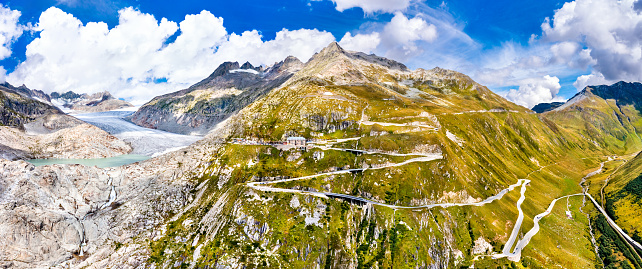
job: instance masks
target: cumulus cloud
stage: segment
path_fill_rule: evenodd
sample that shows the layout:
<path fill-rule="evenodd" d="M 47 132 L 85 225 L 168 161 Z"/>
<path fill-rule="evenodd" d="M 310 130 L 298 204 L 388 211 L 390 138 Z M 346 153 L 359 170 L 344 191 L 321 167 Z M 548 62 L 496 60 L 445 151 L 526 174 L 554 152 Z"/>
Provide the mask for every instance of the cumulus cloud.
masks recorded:
<path fill-rule="evenodd" d="M 348 50 L 359 51 L 367 53 L 371 53 L 374 52 L 381 42 L 380 35 L 377 31 L 369 34 L 357 34 L 353 36 L 352 34 L 348 32 L 342 38 L 339 43 L 342 47 Z"/>
<path fill-rule="evenodd" d="M 283 29 L 276 33 L 275 39 L 267 41 L 261 43 L 261 36 L 257 31 L 245 32 L 240 36 L 232 34 L 227 42 L 220 46 L 217 55 L 230 58 L 226 60 L 249 61 L 255 65 L 262 64 L 272 64 L 282 60 L 290 55 L 294 56 L 305 62 L 317 52 L 335 40 L 334 36 L 331 33 L 314 29 L 307 29 L 291 30 Z"/>
<path fill-rule="evenodd" d="M 397 12 L 390 22 L 386 24 L 381 34 L 382 36 L 382 42 L 387 51 L 386 56 L 401 59 L 405 59 L 422 51 L 420 47 L 415 44 L 416 41 L 432 42 L 437 38 L 438 34 L 436 26 L 428 23 L 420 17 L 415 17 L 410 19 L 400 12 Z"/>
<path fill-rule="evenodd" d="M 437 27 L 433 24 L 420 17 L 422 14 L 409 18 L 401 12 L 396 12 L 391 21 L 384 24 L 377 25 L 368 31 L 362 31 L 353 35 L 352 33 L 346 33 L 340 41 L 340 45 L 347 49 L 377 54 L 400 61 L 404 61 L 409 59 L 422 53 L 424 45 L 432 42 L 436 40 L 438 36 L 438 32 Z"/>
<path fill-rule="evenodd" d="M 4 83 L 6 79 L 6 71 L 3 66 L 0 66 L 0 83 Z"/>
<path fill-rule="evenodd" d="M 527 46 L 516 44 L 506 43 L 500 48 L 485 54 L 479 64 L 481 68 L 472 72 L 473 77 L 483 83 L 491 86 L 523 85 L 522 81 L 529 78 L 539 78 L 548 74 L 554 74 L 558 77 L 578 77 L 573 85 L 580 91 L 587 85 L 610 83 L 620 80 L 635 81 L 642 81 L 642 13 L 640 13 L 640 1 L 628 0 L 619 1 L 599 0 L 577 0 L 566 3 L 557 10 L 552 18 L 546 18 L 541 26 L 542 32 L 540 37 L 534 35 Z"/>
<path fill-rule="evenodd" d="M 7 58 L 11 55 L 11 44 L 21 36 L 23 32 L 23 27 L 18 22 L 19 17 L 21 16 L 21 12 L 17 10 L 12 10 L 4 5 L 0 4 L 0 60 Z"/>
<path fill-rule="evenodd" d="M 579 76 L 575 82 L 573 84 L 575 88 L 579 91 L 583 90 L 586 86 L 599 85 L 610 85 L 616 82 L 617 81 L 608 80 L 600 73 L 590 73 L 592 74 Z"/>
<path fill-rule="evenodd" d="M 265 41 L 258 31 L 247 31 L 240 34 L 228 33 L 223 25 L 223 19 L 206 11 L 193 15 L 188 15 L 178 24 L 164 18 L 159 21 L 152 15 L 128 8 L 119 11 L 119 24 L 111 29 L 104 22 L 90 22 L 85 25 L 72 15 L 53 7 L 42 13 L 34 29 L 40 35 L 27 46 L 26 60 L 18 65 L 13 73 L 7 74 L 7 81 L 19 85 L 24 83 L 29 87 L 44 90 L 48 92 L 73 90 L 79 92 L 94 92 L 107 90 L 118 96 L 140 103 L 154 96 L 184 88 L 207 76 L 223 61 L 249 61 L 255 65 L 270 65 L 292 54 L 304 61 L 335 39 L 331 33 L 314 29 L 289 30 L 285 29 L 277 33 L 275 39 Z M 171 36 L 177 36 L 173 42 L 168 42 Z"/>
<path fill-rule="evenodd" d="M 26 60 L 18 65 L 13 72 L 7 75 L 7 81 L 18 85 L 22 84 L 49 92 L 70 90 L 90 93 L 107 90 L 116 96 L 140 103 L 154 96 L 185 88 L 207 76 L 223 61 L 250 62 L 255 65 L 271 65 L 291 55 L 304 61 L 336 39 L 331 33 L 314 29 L 280 30 L 272 40 L 264 40 L 260 32 L 255 30 L 238 33 L 228 33 L 223 23 L 223 18 L 217 17 L 207 11 L 185 16 L 184 20 L 178 23 L 163 18 L 159 20 L 150 14 L 146 14 L 132 8 L 126 8 L 119 11 L 119 24 L 110 29 L 105 22 L 91 22 L 84 24 L 73 15 L 53 7 L 42 13 L 37 24 L 31 29 L 40 35 L 27 46 Z M 339 42 L 345 49 L 374 53 L 403 61 L 423 53 L 425 45 L 435 41 L 438 37 L 437 19 L 422 13 L 410 18 L 398 11 L 389 22 L 380 24 L 366 32 L 346 33 Z M 440 25 L 447 30 L 448 26 Z"/>
<path fill-rule="evenodd" d="M 632 0 L 615 1 L 601 0 L 577 0 L 565 4 L 556 12 L 552 20 L 548 19 L 542 24 L 543 36 L 545 40 L 562 44 L 573 42 L 583 44 L 588 50 L 584 53 L 590 55 L 594 70 L 600 73 L 608 80 L 642 80 L 642 15 L 635 8 L 639 8 L 639 4 Z"/>
<path fill-rule="evenodd" d="M 522 85 L 523 81 L 534 78 L 540 78 L 548 74 L 566 75 L 568 71 L 566 67 L 566 62 L 557 60 L 553 55 L 552 51 L 557 51 L 545 44 L 532 44 L 529 46 L 524 46 L 518 43 L 510 42 L 506 42 L 499 47 L 485 53 L 481 58 L 479 68 L 473 72 L 474 79 L 483 84 L 493 86 L 505 86 Z M 564 48 L 561 48 L 560 55 L 566 57 Z"/>
<path fill-rule="evenodd" d="M 358 7 L 362 9 L 366 13 L 371 13 L 379 11 L 386 12 L 393 12 L 397 11 L 404 10 L 409 6 L 411 0 L 332 0 L 336 5 L 336 9 L 341 12 L 347 9 Z"/>
<path fill-rule="evenodd" d="M 595 63 L 595 61 L 590 55 L 591 49 L 583 49 L 579 43 L 575 42 L 563 41 L 565 42 L 554 43 L 550 48 L 552 55 L 551 61 L 556 64 L 561 64 L 566 63 L 570 67 L 584 70 Z"/>
<path fill-rule="evenodd" d="M 561 87 L 558 77 L 547 75 L 540 78 L 533 78 L 522 80 L 518 89 L 512 89 L 507 93 L 505 97 L 515 103 L 526 107 L 531 108 L 539 103 L 546 102 L 563 101 L 565 99 L 557 96 Z"/>
<path fill-rule="evenodd" d="M 418 40 L 431 41 L 437 38 L 437 31 L 435 26 L 418 17 L 410 19 L 400 12 L 397 12 L 390 22 L 384 28 L 385 35 L 391 37 L 395 42 L 404 44 Z"/>

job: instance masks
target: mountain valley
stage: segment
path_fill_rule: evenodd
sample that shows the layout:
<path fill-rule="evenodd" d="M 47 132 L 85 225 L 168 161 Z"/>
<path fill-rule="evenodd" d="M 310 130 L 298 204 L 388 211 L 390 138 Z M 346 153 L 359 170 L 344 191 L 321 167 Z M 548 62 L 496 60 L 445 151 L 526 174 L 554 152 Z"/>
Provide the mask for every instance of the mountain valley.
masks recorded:
<path fill-rule="evenodd" d="M 642 268 L 641 207 L 642 84 L 622 82 L 609 86 L 589 86 L 563 104 L 542 104 L 536 112 L 511 102 L 461 73 L 440 68 L 410 70 L 404 64 L 372 54 L 345 50 L 335 41 L 303 63 L 291 56 L 269 67 L 227 62 L 220 65 L 210 76 L 184 90 L 156 97 L 133 112 L 107 92 L 69 105 L 77 94 L 48 94 L 6 84 L 0 88 L 2 115 L 0 155 L 0 237 L 6 238 L 0 249 L 0 266 L 24 268 L 540 268 Z M 35 158 L 98 158 L 130 153 L 147 155 L 154 158 L 117 167 L 101 168 L 72 164 L 35 166 L 23 160 Z M 97 113 L 68 115 L 51 104 L 65 101 L 67 108 Z M 91 105 L 94 99 L 103 101 L 105 105 Z"/>

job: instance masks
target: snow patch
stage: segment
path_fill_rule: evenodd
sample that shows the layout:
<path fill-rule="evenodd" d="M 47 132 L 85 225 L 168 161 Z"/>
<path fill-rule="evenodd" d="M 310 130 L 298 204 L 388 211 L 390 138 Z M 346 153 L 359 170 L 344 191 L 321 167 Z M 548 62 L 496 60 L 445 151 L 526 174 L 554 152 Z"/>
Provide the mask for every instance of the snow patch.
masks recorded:
<path fill-rule="evenodd" d="M 233 69 L 235 70 L 230 70 L 229 73 L 236 73 L 240 72 L 249 73 L 257 75 L 259 75 L 259 72 L 255 70 L 251 69 Z"/>

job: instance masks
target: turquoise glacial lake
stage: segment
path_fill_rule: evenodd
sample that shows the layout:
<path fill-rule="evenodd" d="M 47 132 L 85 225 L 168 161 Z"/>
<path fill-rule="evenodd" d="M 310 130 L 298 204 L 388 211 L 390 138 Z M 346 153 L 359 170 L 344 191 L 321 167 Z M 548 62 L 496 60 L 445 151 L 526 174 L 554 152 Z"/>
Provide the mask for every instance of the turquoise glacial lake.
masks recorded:
<path fill-rule="evenodd" d="M 140 161 L 146 160 L 151 158 L 149 156 L 132 154 L 126 154 L 108 158 L 82 159 L 32 159 L 27 161 L 37 166 L 56 164 L 81 164 L 87 166 L 96 166 L 100 168 L 111 167 L 116 167 L 125 165 Z"/>

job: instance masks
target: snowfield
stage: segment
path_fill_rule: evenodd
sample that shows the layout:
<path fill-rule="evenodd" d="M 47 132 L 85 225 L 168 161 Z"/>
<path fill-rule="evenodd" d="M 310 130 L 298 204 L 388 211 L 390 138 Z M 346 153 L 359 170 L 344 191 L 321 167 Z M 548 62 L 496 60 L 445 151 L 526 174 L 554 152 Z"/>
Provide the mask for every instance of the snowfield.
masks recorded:
<path fill-rule="evenodd" d="M 136 154 L 149 156 L 153 157 L 186 147 L 203 138 L 202 137 L 176 134 L 158 130 L 141 127 L 134 124 L 124 119 L 135 112 L 130 108 L 128 109 L 116 110 L 104 112 L 78 114 L 74 116 L 86 122 L 102 129 L 122 140 L 131 144 L 133 151 L 129 154 Z"/>

